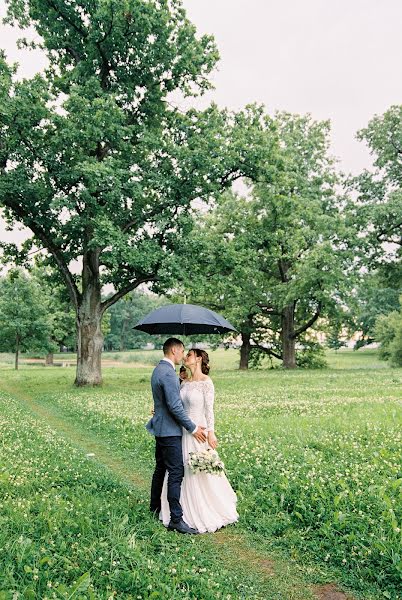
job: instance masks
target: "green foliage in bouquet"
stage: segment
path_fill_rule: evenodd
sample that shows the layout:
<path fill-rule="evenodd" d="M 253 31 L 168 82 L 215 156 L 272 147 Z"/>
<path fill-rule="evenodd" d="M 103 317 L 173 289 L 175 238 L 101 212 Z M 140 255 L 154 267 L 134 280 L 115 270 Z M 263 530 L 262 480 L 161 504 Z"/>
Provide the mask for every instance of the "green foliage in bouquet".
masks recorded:
<path fill-rule="evenodd" d="M 218 453 L 214 450 L 208 448 L 208 449 L 197 452 L 190 452 L 188 464 L 190 468 L 193 473 L 205 473 L 221 475 L 224 471 L 224 464 L 219 457 Z"/>

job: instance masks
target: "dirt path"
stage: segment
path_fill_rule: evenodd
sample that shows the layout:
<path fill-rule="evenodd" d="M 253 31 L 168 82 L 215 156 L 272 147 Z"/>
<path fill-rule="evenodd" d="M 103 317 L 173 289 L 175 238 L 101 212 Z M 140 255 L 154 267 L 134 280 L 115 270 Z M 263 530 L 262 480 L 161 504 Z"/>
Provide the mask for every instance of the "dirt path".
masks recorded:
<path fill-rule="evenodd" d="M 317 586 L 309 585 L 303 580 L 295 565 L 278 559 L 273 559 L 254 549 L 249 545 L 246 538 L 236 530 L 230 528 L 221 530 L 213 534 L 206 534 L 201 537 L 201 543 L 214 544 L 219 552 L 219 558 L 235 570 L 241 561 L 263 578 L 272 593 L 278 592 L 278 596 L 269 596 L 289 600 L 354 600 L 351 596 L 343 594 L 333 583 Z M 42 404 L 23 391 L 14 388 L 1 381 L 0 389 L 22 402 L 41 423 L 45 423 L 79 449 L 86 454 L 91 453 L 95 455 L 94 460 L 112 472 L 127 484 L 144 493 L 148 493 L 149 479 L 134 471 L 132 465 L 125 461 L 115 452 L 104 444 L 101 439 L 86 429 L 82 428 L 72 417 L 65 414 L 57 407 Z"/>

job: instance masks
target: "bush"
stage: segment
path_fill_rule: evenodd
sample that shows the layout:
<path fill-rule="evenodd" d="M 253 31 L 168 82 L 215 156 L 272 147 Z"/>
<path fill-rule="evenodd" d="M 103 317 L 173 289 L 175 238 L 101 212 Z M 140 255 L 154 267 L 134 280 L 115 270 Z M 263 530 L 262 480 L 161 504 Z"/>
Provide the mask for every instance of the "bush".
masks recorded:
<path fill-rule="evenodd" d="M 385 316 L 383 315 L 377 319 L 375 327 L 375 339 L 381 343 L 379 354 L 381 359 L 390 361 L 393 366 L 402 366 L 402 312 L 394 311 Z"/>
<path fill-rule="evenodd" d="M 296 361 L 297 367 L 305 369 L 320 369 L 328 366 L 325 356 L 324 348 L 316 342 L 308 340 L 304 340 L 296 343 Z M 269 355 L 258 347 L 253 346 L 250 356 L 249 365 L 251 369 L 260 369 L 269 365 L 269 368 L 274 369 L 282 368 L 282 363 L 277 359 Z M 275 348 L 275 352 L 280 352 L 280 348 Z"/>
<path fill-rule="evenodd" d="M 296 361 L 299 368 L 310 369 L 320 369 L 324 368 L 328 366 L 326 361 L 325 356 L 324 348 L 320 345 L 316 343 L 306 344 L 302 349 L 297 351 L 297 357 Z"/>
<path fill-rule="evenodd" d="M 399 329 L 397 329 L 395 336 L 390 346 L 391 360 L 391 364 L 394 366 L 402 366 L 402 318 L 400 318 L 399 323 Z"/>

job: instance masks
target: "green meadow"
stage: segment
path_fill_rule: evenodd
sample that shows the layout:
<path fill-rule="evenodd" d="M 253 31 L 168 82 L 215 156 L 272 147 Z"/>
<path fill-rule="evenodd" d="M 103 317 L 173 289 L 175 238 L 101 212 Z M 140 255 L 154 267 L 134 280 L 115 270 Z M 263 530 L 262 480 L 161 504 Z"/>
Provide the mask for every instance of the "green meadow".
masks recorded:
<path fill-rule="evenodd" d="M 371 351 L 329 353 L 329 367 L 323 370 L 286 372 L 279 369 L 238 372 L 235 350 L 211 352 L 212 375 L 216 390 L 216 429 L 227 473 L 238 496 L 239 523 L 217 533 L 194 537 L 169 532 L 148 515 L 148 491 L 153 465 L 153 441 L 144 428 L 152 406 L 149 382 L 152 366 L 161 354 L 155 351 L 105 354 L 104 358 L 120 364 L 104 368 L 104 385 L 98 389 L 74 389 L 74 369 L 24 364 L 14 372 L 10 355 L 0 355 L 0 599 L 28 598 L 105 599 L 217 599 L 306 600 L 320 597 L 323 584 L 331 584 L 347 597 L 364 600 L 401 599 L 402 553 L 401 547 L 402 487 L 402 369 L 391 369 Z"/>

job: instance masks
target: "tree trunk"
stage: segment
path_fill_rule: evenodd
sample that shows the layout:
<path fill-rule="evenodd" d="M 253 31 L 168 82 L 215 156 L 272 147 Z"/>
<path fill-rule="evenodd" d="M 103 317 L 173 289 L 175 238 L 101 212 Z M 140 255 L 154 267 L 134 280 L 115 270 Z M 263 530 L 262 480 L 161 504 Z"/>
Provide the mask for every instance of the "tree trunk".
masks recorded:
<path fill-rule="evenodd" d="M 52 353 L 48 353 L 46 356 L 45 361 L 45 365 L 48 366 L 53 366 L 54 362 L 54 354 Z"/>
<path fill-rule="evenodd" d="M 101 291 L 99 275 L 99 264 L 98 259 L 99 253 L 95 251 L 84 254 L 83 260 L 82 287 L 82 298 L 78 308 L 77 323 L 77 367 L 75 385 L 79 386 L 90 385 L 99 385 L 102 383 L 101 367 L 101 355 L 103 347 L 103 335 L 101 329 L 102 314 L 101 305 Z"/>
<path fill-rule="evenodd" d="M 248 333 L 241 332 L 242 344 L 240 350 L 240 361 L 239 370 L 247 370 L 249 366 L 249 359 L 251 347 L 250 341 L 251 335 Z"/>
<path fill-rule="evenodd" d="M 16 336 L 16 340 L 15 359 L 15 370 L 18 370 L 19 366 L 19 347 L 20 341 L 18 335 Z"/>
<path fill-rule="evenodd" d="M 281 333 L 282 341 L 282 345 L 283 367 L 287 369 L 292 369 L 296 368 L 296 358 L 295 343 L 296 341 L 294 335 L 295 328 L 294 317 L 294 304 L 292 303 L 284 308 L 281 316 L 282 328 Z"/>
<path fill-rule="evenodd" d="M 126 349 L 125 346 L 125 338 L 127 326 L 127 320 L 124 316 L 123 318 L 122 325 L 120 333 L 120 352 L 122 352 Z"/>

